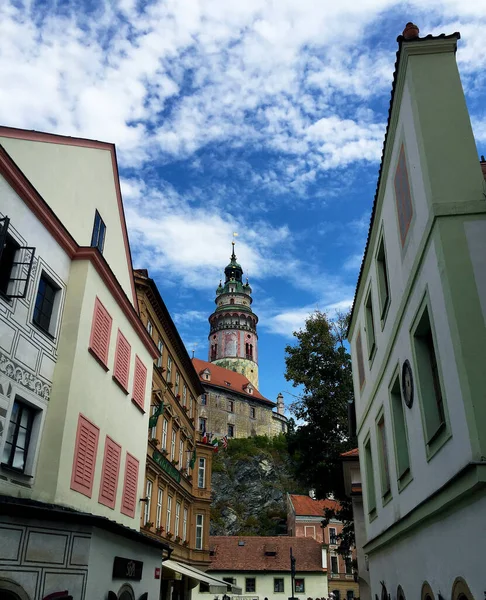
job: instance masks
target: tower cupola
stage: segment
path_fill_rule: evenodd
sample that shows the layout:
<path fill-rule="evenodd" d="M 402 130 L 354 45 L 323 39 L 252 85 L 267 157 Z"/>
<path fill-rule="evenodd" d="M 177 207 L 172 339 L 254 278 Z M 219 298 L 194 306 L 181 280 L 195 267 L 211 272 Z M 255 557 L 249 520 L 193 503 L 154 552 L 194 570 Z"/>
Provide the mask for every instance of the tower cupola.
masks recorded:
<path fill-rule="evenodd" d="M 257 348 L 258 338 L 256 329 L 258 318 L 251 309 L 252 299 L 251 295 L 252 289 L 247 279 L 243 284 L 243 270 L 237 259 L 235 252 L 235 242 L 232 242 L 232 251 L 229 264 L 225 268 L 225 281 L 220 283 L 216 291 L 216 309 L 209 318 L 210 328 L 209 339 L 209 361 L 214 362 L 220 366 L 240 373 L 246 376 L 258 390 L 258 357 Z"/>

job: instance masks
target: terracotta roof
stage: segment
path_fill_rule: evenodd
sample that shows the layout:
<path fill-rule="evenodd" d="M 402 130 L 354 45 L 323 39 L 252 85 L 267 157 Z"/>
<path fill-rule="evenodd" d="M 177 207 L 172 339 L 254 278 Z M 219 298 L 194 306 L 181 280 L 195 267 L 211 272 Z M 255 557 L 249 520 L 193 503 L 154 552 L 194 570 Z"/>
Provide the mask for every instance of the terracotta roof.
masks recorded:
<path fill-rule="evenodd" d="M 396 54 L 395 69 L 393 76 L 392 88 L 388 114 L 388 119 L 386 127 L 379 170 L 376 189 L 372 209 L 369 228 L 364 252 L 359 274 L 349 322 L 347 336 L 349 333 L 353 319 L 354 311 L 357 297 L 360 286 L 369 246 L 376 212 L 377 204 L 383 172 L 383 166 L 390 128 L 391 117 L 394 104 L 395 91 L 398 77 L 401 53 L 404 44 L 420 42 L 426 43 L 429 41 L 444 39 L 454 39 L 458 40 L 461 38 L 459 31 L 449 35 L 441 34 L 437 36 L 429 35 L 422 37 L 412 37 L 407 39 L 402 35 L 398 35 L 397 40 L 399 46 Z"/>
<path fill-rule="evenodd" d="M 349 451 L 345 452 L 340 455 L 342 457 L 359 457 L 359 450 L 360 449 L 356 448 Z"/>
<path fill-rule="evenodd" d="M 192 359 L 195 368 L 198 373 L 202 383 L 205 385 L 214 386 L 245 396 L 250 399 L 257 400 L 276 407 L 276 403 L 263 397 L 257 389 L 253 386 L 253 393 L 249 394 L 245 388 L 251 383 L 244 375 L 219 366 L 213 363 L 196 358 Z M 210 369 L 211 380 L 207 381 L 201 375 L 206 369 Z"/>
<path fill-rule="evenodd" d="M 324 510 L 328 508 L 339 510 L 339 503 L 335 500 L 325 499 L 327 500 L 313 500 L 310 496 L 304 495 L 289 494 L 290 500 L 293 506 L 296 516 L 317 516 L 324 517 Z"/>
<path fill-rule="evenodd" d="M 312 538 L 301 538 L 284 536 L 280 537 L 232 536 L 210 536 L 209 541 L 210 551 L 215 554 L 211 557 L 211 564 L 208 571 L 281 571 L 290 572 L 290 547 L 296 559 L 296 572 L 326 572 L 322 567 L 322 545 Z M 264 551 L 277 553 L 274 555 L 266 555 Z"/>

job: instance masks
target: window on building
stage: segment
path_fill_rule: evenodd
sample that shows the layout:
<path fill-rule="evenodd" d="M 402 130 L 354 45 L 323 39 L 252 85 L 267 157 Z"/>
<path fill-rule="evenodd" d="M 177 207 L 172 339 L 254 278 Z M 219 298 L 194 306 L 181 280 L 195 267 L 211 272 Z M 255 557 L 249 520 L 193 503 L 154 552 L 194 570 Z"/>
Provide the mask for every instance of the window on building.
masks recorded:
<path fill-rule="evenodd" d="M 103 253 L 106 230 L 106 227 L 98 211 L 96 209 L 92 234 L 91 247 L 96 247 L 102 253 Z"/>
<path fill-rule="evenodd" d="M 134 519 L 139 500 L 138 489 L 139 461 L 127 451 L 125 461 L 125 472 L 122 498 L 120 512 Z"/>
<path fill-rule="evenodd" d="M 192 396 L 190 396 L 189 407 L 189 415 L 192 419 L 193 415 L 193 406 L 194 400 Z"/>
<path fill-rule="evenodd" d="M 118 481 L 122 447 L 108 436 L 106 436 L 99 492 L 98 502 L 112 509 L 116 508 L 115 507 L 118 485 Z"/>
<path fill-rule="evenodd" d="M 187 400 L 187 387 L 185 383 L 184 382 L 183 389 L 182 402 L 183 406 L 186 406 Z"/>
<path fill-rule="evenodd" d="M 207 394 L 202 394 L 201 397 L 201 405 L 205 406 L 206 404 L 207 406 Z"/>
<path fill-rule="evenodd" d="M 166 523 L 166 531 L 167 533 L 171 531 L 171 517 L 172 501 L 172 497 L 168 495 L 167 500 Z"/>
<path fill-rule="evenodd" d="M 175 460 L 176 448 L 176 432 L 173 428 L 172 430 L 171 435 L 171 449 L 170 454 L 172 462 L 173 461 Z"/>
<path fill-rule="evenodd" d="M 376 510 L 376 498 L 374 478 L 373 465 L 371 446 L 371 442 L 369 438 L 365 445 L 365 459 L 366 481 L 367 495 L 368 509 L 368 513 L 371 514 Z"/>
<path fill-rule="evenodd" d="M 444 401 L 440 379 L 439 368 L 431 323 L 427 306 L 426 305 L 414 332 L 414 343 L 419 384 L 420 396 L 422 401 L 427 443 L 431 443 L 446 426 L 445 417 Z"/>
<path fill-rule="evenodd" d="M 0 219 L 0 294 L 4 296 L 8 299 L 13 298 L 25 298 L 27 290 L 35 252 L 35 248 L 29 247 L 22 247 L 16 242 L 14 238 L 7 233 L 10 221 L 9 217 L 4 217 Z"/>
<path fill-rule="evenodd" d="M 303 578 L 295 578 L 295 593 L 305 593 L 305 579 Z"/>
<path fill-rule="evenodd" d="M 346 599 L 349 600 L 353 600 L 354 598 L 354 591 L 352 590 L 347 590 L 346 595 Z"/>
<path fill-rule="evenodd" d="M 169 356 L 168 355 L 167 362 L 167 379 L 166 377 L 167 382 L 171 382 L 172 380 L 172 358 Z"/>
<path fill-rule="evenodd" d="M 368 349 L 368 357 L 371 361 L 374 355 L 376 347 L 375 333 L 374 322 L 373 310 L 371 289 L 370 289 L 365 303 L 366 325 L 366 330 Z"/>
<path fill-rule="evenodd" d="M 250 407 L 250 418 L 255 419 L 256 417 L 256 409 L 254 407 Z"/>
<path fill-rule="evenodd" d="M 131 347 L 128 341 L 123 334 L 120 329 L 118 329 L 115 353 L 113 372 L 113 378 L 122 388 L 127 394 L 128 392 L 131 357 Z"/>
<path fill-rule="evenodd" d="M 206 582 L 201 581 L 199 587 L 199 592 L 202 593 L 209 593 L 210 589 L 209 586 L 210 585 Z"/>
<path fill-rule="evenodd" d="M 168 423 L 167 419 L 163 418 L 162 435 L 162 441 L 161 445 L 162 449 L 167 450 L 167 445 L 168 427 Z"/>
<path fill-rule="evenodd" d="M 15 400 L 12 409 L 2 457 L 2 464 L 23 473 L 25 470 L 34 419 L 35 413 L 34 409 L 19 400 Z"/>
<path fill-rule="evenodd" d="M 155 424 L 150 430 L 150 437 L 151 439 L 155 439 L 157 434 L 156 430 L 157 428 Z M 151 412 L 152 417 L 158 409 L 157 405 L 152 405 Z"/>
<path fill-rule="evenodd" d="M 284 578 L 274 578 L 274 593 L 283 593 L 284 591 Z"/>
<path fill-rule="evenodd" d="M 245 592 L 248 593 L 255 593 L 256 591 L 256 578 L 252 577 L 249 577 L 245 578 Z"/>
<path fill-rule="evenodd" d="M 203 548 L 203 530 L 204 516 L 201 514 L 197 514 L 196 517 L 196 549 L 198 550 L 202 550 Z"/>
<path fill-rule="evenodd" d="M 180 517 L 181 503 L 176 503 L 175 523 L 174 531 L 176 536 L 179 536 L 180 522 Z"/>
<path fill-rule="evenodd" d="M 233 400 L 229 400 L 228 403 L 228 411 L 232 413 L 234 412 L 234 402 Z"/>
<path fill-rule="evenodd" d="M 178 463 L 179 469 L 182 469 L 183 465 L 184 451 L 184 444 L 183 440 L 180 440 L 179 443 L 179 456 Z"/>
<path fill-rule="evenodd" d="M 384 415 L 382 415 L 377 424 L 378 430 L 379 461 L 381 477 L 382 495 L 384 496 L 390 493 L 390 479 L 388 457 L 387 441 Z"/>
<path fill-rule="evenodd" d="M 365 383 L 365 374 L 363 356 L 363 352 L 361 336 L 361 331 L 359 331 L 356 340 L 356 353 L 358 369 L 358 374 L 359 380 L 360 390 L 362 389 Z"/>
<path fill-rule="evenodd" d="M 153 485 L 151 481 L 147 479 L 146 484 L 146 500 L 144 510 L 144 524 L 150 522 L 151 506 L 151 501 Z"/>
<path fill-rule="evenodd" d="M 176 371 L 175 378 L 175 394 L 176 396 L 179 395 L 180 391 L 180 375 L 178 371 Z"/>
<path fill-rule="evenodd" d="M 199 417 L 199 429 L 200 433 L 204 434 L 206 431 L 207 418 Z"/>
<path fill-rule="evenodd" d="M 148 319 L 146 329 L 147 327 L 147 332 L 148 332 L 150 336 L 152 336 L 153 330 L 153 326 L 150 320 L 149 321 Z"/>
<path fill-rule="evenodd" d="M 158 488 L 157 497 L 156 519 L 156 528 L 161 528 L 162 520 L 162 510 L 163 494 L 163 490 L 162 488 Z"/>
<path fill-rule="evenodd" d="M 228 424 L 228 436 L 229 438 L 233 438 L 235 434 L 235 426 L 231 424 Z"/>
<path fill-rule="evenodd" d="M 60 289 L 43 271 L 40 278 L 34 307 L 33 322 L 41 329 L 45 332 L 51 335 L 54 333 L 55 328 L 55 324 L 51 323 L 58 293 L 60 292 Z"/>
<path fill-rule="evenodd" d="M 340 590 L 336 590 L 336 589 L 332 591 L 334 600 L 340 600 Z"/>
<path fill-rule="evenodd" d="M 407 235 L 413 214 L 412 202 L 408 174 L 404 147 L 403 143 L 400 151 L 395 175 L 394 184 L 399 226 L 400 236 L 402 246 L 404 245 Z"/>
<path fill-rule="evenodd" d="M 199 458 L 198 469 L 198 487 L 201 488 L 205 488 L 206 466 L 206 459 L 204 458 Z"/>
<path fill-rule="evenodd" d="M 332 544 L 336 544 L 338 543 L 337 538 L 336 528 L 329 527 L 329 543 Z"/>
<path fill-rule="evenodd" d="M 164 344 L 162 340 L 160 338 L 157 345 L 160 355 L 156 361 L 156 365 L 159 369 L 160 368 L 162 367 L 163 353 Z"/>
<path fill-rule="evenodd" d="M 211 361 L 212 361 L 216 360 L 217 356 L 217 351 L 218 345 L 216 344 L 212 344 L 211 347 Z"/>
<path fill-rule="evenodd" d="M 188 511 L 187 507 L 184 507 L 183 512 L 183 522 L 182 535 L 182 539 L 183 541 L 187 540 L 187 527 L 188 515 Z"/>
<path fill-rule="evenodd" d="M 390 295 L 388 271 L 386 259 L 384 239 L 383 234 L 379 243 L 378 250 L 376 255 L 378 291 L 380 304 L 380 312 L 381 320 L 384 321 L 390 301 Z"/>
<path fill-rule="evenodd" d="M 351 555 L 347 555 L 345 558 L 345 566 L 346 574 L 348 575 L 352 575 L 353 573 L 352 559 Z"/>
<path fill-rule="evenodd" d="M 408 442 L 403 402 L 401 396 L 399 375 L 397 374 L 390 391 L 390 403 L 395 443 L 397 475 L 399 480 L 408 472 L 410 468 Z"/>
<path fill-rule="evenodd" d="M 334 555 L 332 556 L 331 557 L 331 572 L 334 574 L 340 573 L 339 572 L 338 557 Z"/>

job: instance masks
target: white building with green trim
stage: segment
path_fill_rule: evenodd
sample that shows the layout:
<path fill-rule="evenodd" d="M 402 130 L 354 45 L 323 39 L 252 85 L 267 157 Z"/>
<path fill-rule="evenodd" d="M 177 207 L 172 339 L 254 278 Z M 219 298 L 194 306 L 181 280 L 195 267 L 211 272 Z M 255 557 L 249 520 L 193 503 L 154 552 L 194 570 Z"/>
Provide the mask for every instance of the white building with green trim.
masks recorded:
<path fill-rule="evenodd" d="M 455 58 L 459 34 L 418 37 L 418 27 L 408 24 L 399 42 L 387 130 L 367 244 L 358 283 L 348 336 L 352 352 L 356 418 L 366 526 L 365 561 L 369 570 L 372 597 L 435 600 L 443 598 L 483 599 L 486 582 L 484 572 L 486 543 L 486 187 Z"/>

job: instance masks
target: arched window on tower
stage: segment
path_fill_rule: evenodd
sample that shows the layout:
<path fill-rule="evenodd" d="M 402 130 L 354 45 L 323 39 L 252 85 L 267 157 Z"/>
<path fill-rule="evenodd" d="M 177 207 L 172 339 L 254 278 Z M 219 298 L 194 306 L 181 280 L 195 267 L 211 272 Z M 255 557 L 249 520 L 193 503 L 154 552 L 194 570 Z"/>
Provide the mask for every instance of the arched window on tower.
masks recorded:
<path fill-rule="evenodd" d="M 249 346 L 249 351 L 250 359 L 253 360 L 253 346 L 251 343 Z"/>
<path fill-rule="evenodd" d="M 245 348 L 245 355 L 248 360 L 250 357 L 250 347 L 249 343 L 246 343 Z"/>
<path fill-rule="evenodd" d="M 235 301 L 232 297 L 230 300 L 230 304 L 234 304 L 235 302 Z"/>
<path fill-rule="evenodd" d="M 211 360 L 215 360 L 217 356 L 217 344 L 213 344 L 211 347 Z"/>

